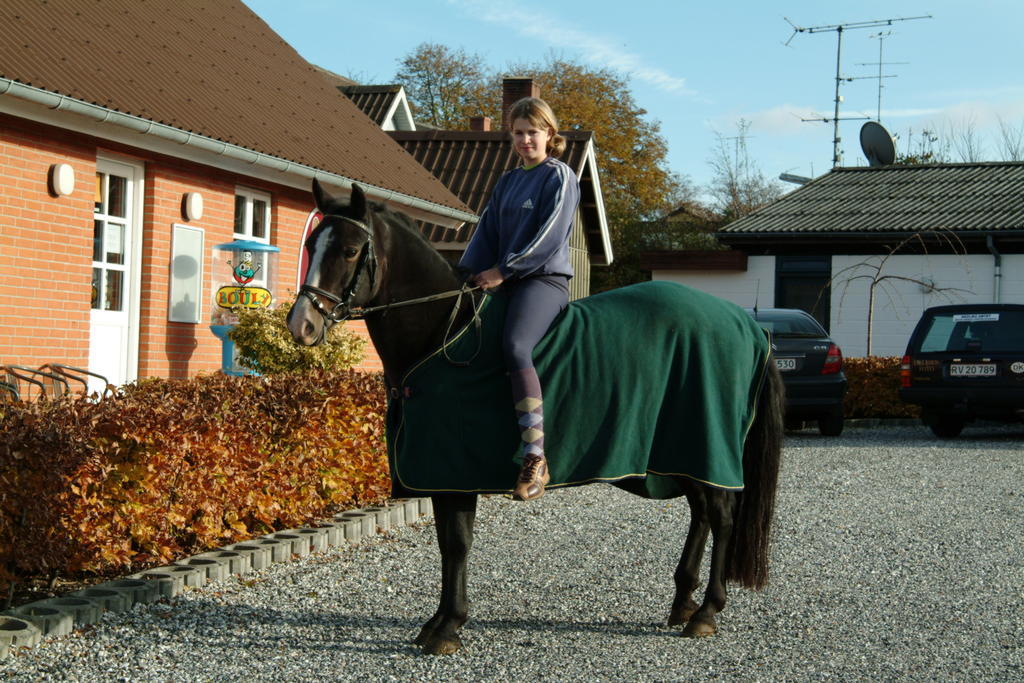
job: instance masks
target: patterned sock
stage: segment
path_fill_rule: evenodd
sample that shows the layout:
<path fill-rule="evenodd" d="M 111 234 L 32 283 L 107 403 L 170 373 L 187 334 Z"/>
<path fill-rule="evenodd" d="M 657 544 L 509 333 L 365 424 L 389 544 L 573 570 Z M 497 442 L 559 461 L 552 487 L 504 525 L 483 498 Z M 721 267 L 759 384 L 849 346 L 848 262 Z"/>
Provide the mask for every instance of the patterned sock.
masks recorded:
<path fill-rule="evenodd" d="M 512 371 L 510 375 L 514 405 L 524 447 L 524 456 L 535 455 L 544 456 L 543 398 L 540 383 L 535 369 L 531 367 L 523 369 Z"/>

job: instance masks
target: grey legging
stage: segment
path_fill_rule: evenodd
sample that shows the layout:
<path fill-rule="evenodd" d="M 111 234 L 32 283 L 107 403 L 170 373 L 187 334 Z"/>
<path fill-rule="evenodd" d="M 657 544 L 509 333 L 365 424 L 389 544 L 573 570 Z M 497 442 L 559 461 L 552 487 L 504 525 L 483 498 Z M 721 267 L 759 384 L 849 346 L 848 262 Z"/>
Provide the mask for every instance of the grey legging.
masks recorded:
<path fill-rule="evenodd" d="M 512 371 L 533 367 L 532 353 L 536 345 L 546 333 L 554 319 L 566 308 L 568 301 L 568 277 L 554 275 L 530 277 L 505 284 L 503 288 L 510 297 L 504 329 L 503 348 L 507 370 Z"/>

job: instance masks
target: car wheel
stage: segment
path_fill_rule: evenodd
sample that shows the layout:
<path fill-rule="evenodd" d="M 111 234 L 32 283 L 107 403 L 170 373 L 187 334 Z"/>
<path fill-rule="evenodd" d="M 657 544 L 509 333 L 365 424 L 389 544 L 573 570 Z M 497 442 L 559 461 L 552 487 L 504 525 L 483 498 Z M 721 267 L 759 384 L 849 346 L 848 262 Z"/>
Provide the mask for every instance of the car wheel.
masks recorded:
<path fill-rule="evenodd" d="M 818 424 L 820 434 L 824 436 L 840 436 L 844 427 L 844 415 L 840 413 L 827 416 L 819 419 Z"/>
<path fill-rule="evenodd" d="M 935 435 L 941 438 L 947 439 L 957 437 L 962 431 L 965 425 L 964 419 L 951 416 L 938 416 L 929 422 L 928 426 Z"/>

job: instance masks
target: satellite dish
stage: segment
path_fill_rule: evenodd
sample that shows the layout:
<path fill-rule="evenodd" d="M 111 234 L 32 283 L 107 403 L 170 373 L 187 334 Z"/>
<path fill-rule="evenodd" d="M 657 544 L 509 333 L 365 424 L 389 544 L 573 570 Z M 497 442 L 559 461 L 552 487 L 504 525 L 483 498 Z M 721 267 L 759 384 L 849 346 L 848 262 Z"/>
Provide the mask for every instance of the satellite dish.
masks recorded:
<path fill-rule="evenodd" d="M 860 141 L 862 149 L 871 167 L 889 165 L 894 163 L 896 155 L 895 145 L 892 137 L 882 125 L 874 121 L 869 121 L 862 126 L 860 133 Z"/>

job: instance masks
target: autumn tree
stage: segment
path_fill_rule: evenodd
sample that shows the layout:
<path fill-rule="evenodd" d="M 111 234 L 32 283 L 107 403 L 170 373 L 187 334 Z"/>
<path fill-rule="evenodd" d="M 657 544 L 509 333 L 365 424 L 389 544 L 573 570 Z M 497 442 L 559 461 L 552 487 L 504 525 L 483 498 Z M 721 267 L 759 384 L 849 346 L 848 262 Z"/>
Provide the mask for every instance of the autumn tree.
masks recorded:
<path fill-rule="evenodd" d="M 463 49 L 453 49 L 436 43 L 422 43 L 400 61 L 395 81 L 404 87 L 416 120 L 442 129 L 463 129 L 467 127 L 469 118 L 493 109 L 493 97 L 490 92 L 490 74 L 479 55 L 467 54 Z M 500 108 L 500 92 L 497 97 Z"/>
<path fill-rule="evenodd" d="M 488 69 L 479 56 L 435 44 L 424 43 L 402 60 L 395 80 L 406 87 L 418 120 L 451 130 L 466 129 L 472 116 L 489 116 L 496 121 L 501 121 L 502 78 L 510 75 L 532 78 L 557 115 L 561 129 L 593 131 L 603 196 L 616 262 L 609 268 L 595 269 L 591 279 L 594 291 L 601 291 L 647 278 L 638 266 L 639 237 L 636 222 L 656 218 L 695 194 L 686 179 L 669 171 L 667 160 L 668 143 L 661 134 L 659 122 L 649 119 L 646 111 L 635 102 L 627 78 L 607 68 L 594 67 L 551 54 L 541 61 L 512 64 L 503 69 Z"/>

